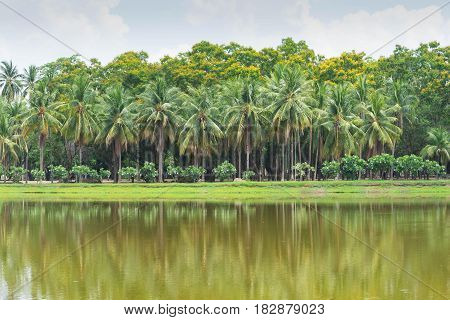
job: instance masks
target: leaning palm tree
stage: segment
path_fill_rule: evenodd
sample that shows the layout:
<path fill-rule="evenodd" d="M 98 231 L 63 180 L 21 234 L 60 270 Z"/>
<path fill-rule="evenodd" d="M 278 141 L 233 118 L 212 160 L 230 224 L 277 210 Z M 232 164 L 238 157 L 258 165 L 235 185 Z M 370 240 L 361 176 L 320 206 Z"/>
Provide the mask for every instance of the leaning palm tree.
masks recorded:
<path fill-rule="evenodd" d="M 12 101 L 14 98 L 20 94 L 22 82 L 21 81 L 21 76 L 16 66 L 13 65 L 12 61 L 8 62 L 3 60 L 0 64 L 0 92 L 1 96 L 6 97 L 8 101 Z"/>
<path fill-rule="evenodd" d="M 137 133 L 133 121 L 133 116 L 130 110 L 132 102 L 131 97 L 127 94 L 123 88 L 119 86 L 115 86 L 108 89 L 105 95 L 101 97 L 99 106 L 105 112 L 102 116 L 102 122 L 101 129 L 95 140 L 98 143 L 104 143 L 107 147 L 112 146 L 113 156 L 113 174 L 114 182 L 119 183 L 119 176 L 118 172 L 121 170 L 122 154 L 122 150 L 127 149 L 128 145 L 135 142 Z"/>
<path fill-rule="evenodd" d="M 267 79 L 267 85 L 264 91 L 269 104 L 268 110 L 272 112 L 273 118 L 272 123 L 273 129 L 278 141 L 281 142 L 282 170 L 281 180 L 284 180 L 285 172 L 285 145 L 290 143 L 291 159 L 292 167 L 294 163 L 294 146 L 298 137 L 298 146 L 299 158 L 301 158 L 301 134 L 304 129 L 311 126 L 312 115 L 311 108 L 314 102 L 313 97 L 313 90 L 312 83 L 306 80 L 299 66 L 295 66 L 277 65 L 270 78 Z"/>
<path fill-rule="evenodd" d="M 334 161 L 338 159 L 344 154 L 347 155 L 354 153 L 357 145 L 354 136 L 359 130 L 358 126 L 360 119 L 355 113 L 355 104 L 350 85 L 345 83 L 346 84 L 339 84 L 332 88 L 328 107 L 328 111 L 322 125 L 327 130 L 324 147 L 326 151 L 328 151 Z"/>
<path fill-rule="evenodd" d="M 0 162 L 5 170 L 8 168 L 8 160 L 11 158 L 18 159 L 17 153 L 18 145 L 14 140 L 14 136 L 10 122 L 9 124 L 9 119 L 8 115 L 0 110 Z M 5 179 L 6 181 L 6 175 L 4 175 Z"/>
<path fill-rule="evenodd" d="M 241 79 L 233 80 L 224 84 L 221 98 L 222 102 L 225 106 L 226 113 L 225 120 L 227 134 L 232 138 L 236 146 L 241 146 L 244 142 L 246 157 L 246 170 L 250 170 L 250 155 L 252 147 L 261 140 L 262 134 L 263 126 L 266 121 L 264 110 L 259 103 L 259 83 L 249 78 L 247 79 Z"/>
<path fill-rule="evenodd" d="M 183 107 L 186 118 L 185 124 L 180 134 L 180 153 L 183 154 L 187 151 L 194 154 L 194 164 L 198 167 L 198 157 L 201 153 L 202 161 L 202 167 L 206 168 L 206 156 L 210 155 L 214 150 L 219 138 L 223 137 L 223 133 L 216 121 L 217 105 L 209 88 L 202 86 L 198 88 L 189 87 L 187 92 L 183 97 Z"/>
<path fill-rule="evenodd" d="M 75 79 L 70 91 L 70 96 L 68 104 L 64 105 L 64 110 L 67 115 L 67 119 L 61 130 L 62 134 L 69 140 L 73 141 L 79 147 L 79 158 L 80 166 L 82 163 L 82 155 L 83 147 L 94 139 L 98 133 L 99 129 L 97 120 L 98 116 L 96 112 L 95 97 L 95 93 L 92 88 L 90 80 L 85 76 L 78 76 Z"/>
<path fill-rule="evenodd" d="M 41 171 L 44 171 L 44 152 L 45 144 L 50 132 L 56 132 L 60 130 L 62 125 L 60 120 L 64 117 L 58 112 L 58 108 L 61 104 L 56 101 L 57 92 L 49 90 L 46 82 L 40 82 L 30 97 L 29 107 L 21 117 L 23 134 L 27 138 L 31 132 L 37 132 L 39 139 L 40 158 L 39 162 Z"/>
<path fill-rule="evenodd" d="M 363 123 L 360 130 L 363 132 L 363 143 L 368 146 L 371 157 L 372 156 L 384 151 L 385 146 L 387 146 L 392 150 L 394 149 L 395 143 L 400 137 L 402 130 L 395 124 L 397 120 L 395 116 L 399 108 L 397 105 L 391 106 L 387 105 L 385 95 L 384 97 L 378 89 L 370 94 L 367 104 L 363 106 L 360 106 L 359 110 L 364 116 Z"/>
<path fill-rule="evenodd" d="M 440 128 L 434 128 L 429 131 L 427 139 L 428 143 L 421 151 L 421 155 L 426 158 L 433 158 L 439 160 L 440 164 L 446 166 L 450 158 L 450 143 L 449 134 L 447 130 Z"/>
<path fill-rule="evenodd" d="M 23 96 L 29 96 L 34 89 L 38 80 L 39 80 L 39 71 L 37 67 L 31 64 L 28 68 L 24 69 L 24 72 L 22 77 L 23 89 Z"/>
<path fill-rule="evenodd" d="M 144 92 L 138 96 L 137 109 L 137 121 L 141 128 L 141 134 L 144 139 L 149 139 L 152 143 L 156 143 L 156 147 L 158 154 L 158 178 L 159 182 L 163 182 L 163 159 L 165 143 L 166 140 L 173 141 L 175 138 L 175 133 L 178 120 L 177 111 L 177 104 L 179 97 L 179 92 L 178 88 L 169 86 L 164 78 L 158 78 L 147 86 Z"/>

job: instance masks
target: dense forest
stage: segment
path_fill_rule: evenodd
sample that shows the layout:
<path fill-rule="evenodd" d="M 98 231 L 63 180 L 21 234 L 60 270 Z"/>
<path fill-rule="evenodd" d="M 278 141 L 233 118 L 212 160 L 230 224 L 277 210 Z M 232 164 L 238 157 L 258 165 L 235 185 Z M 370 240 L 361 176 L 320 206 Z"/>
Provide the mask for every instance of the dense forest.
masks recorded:
<path fill-rule="evenodd" d="M 10 61 L 2 61 L 0 67 L 0 173 L 4 180 L 21 180 L 16 177 L 40 179 L 67 178 L 70 173 L 79 178 L 96 175 L 118 181 L 120 176 L 127 178 L 141 177 L 145 180 L 187 177 L 197 177 L 191 180 L 234 177 L 273 180 L 335 178 L 364 178 L 413 177 L 445 174 L 449 158 L 449 124 L 450 116 L 449 63 L 450 49 L 435 42 L 420 45 L 416 50 L 398 46 L 390 56 L 373 59 L 364 53 L 346 52 L 337 57 L 327 58 L 315 53 L 305 42 L 286 38 L 278 47 L 257 50 L 234 43 L 218 45 L 203 41 L 194 45 L 190 51 L 152 63 L 145 52 L 126 52 L 104 66 L 96 59 L 86 61 L 80 56 L 62 58 L 39 67 L 30 66 L 21 71 Z"/>

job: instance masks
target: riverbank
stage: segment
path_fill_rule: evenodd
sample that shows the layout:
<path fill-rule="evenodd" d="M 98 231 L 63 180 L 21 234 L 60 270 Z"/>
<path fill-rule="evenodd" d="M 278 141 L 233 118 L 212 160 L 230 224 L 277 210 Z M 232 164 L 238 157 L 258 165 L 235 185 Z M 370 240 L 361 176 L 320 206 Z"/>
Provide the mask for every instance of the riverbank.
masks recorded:
<path fill-rule="evenodd" d="M 450 194 L 450 180 L 415 180 L 411 181 L 395 180 L 382 181 L 378 180 L 348 181 L 256 182 L 197 183 L 193 184 L 168 183 L 160 184 L 156 183 L 148 184 L 139 183 L 105 184 L 40 184 L 6 185 L 0 184 L 0 200 L 17 200 L 21 199 L 38 200 L 94 200 L 99 201 L 126 200 L 130 201 L 137 200 L 141 201 L 161 199 L 188 200 L 286 200 L 324 198 L 354 199 L 375 198 L 448 198 Z"/>

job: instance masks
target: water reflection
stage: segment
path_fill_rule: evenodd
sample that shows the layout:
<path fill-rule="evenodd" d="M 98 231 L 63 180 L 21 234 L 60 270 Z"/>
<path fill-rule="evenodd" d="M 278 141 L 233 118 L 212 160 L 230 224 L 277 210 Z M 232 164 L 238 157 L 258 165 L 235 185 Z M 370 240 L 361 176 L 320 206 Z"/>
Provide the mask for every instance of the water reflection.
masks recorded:
<path fill-rule="evenodd" d="M 447 201 L 425 202 L 404 202 L 258 203 L 157 202 L 153 203 L 37 202 L 4 202 L 0 204 L 0 298 L 5 299 L 357 299 L 442 299 L 439 295 L 405 273 L 341 230 L 332 221 L 386 255 L 444 295 L 450 295 L 448 264 L 450 248 L 448 226 Z"/>

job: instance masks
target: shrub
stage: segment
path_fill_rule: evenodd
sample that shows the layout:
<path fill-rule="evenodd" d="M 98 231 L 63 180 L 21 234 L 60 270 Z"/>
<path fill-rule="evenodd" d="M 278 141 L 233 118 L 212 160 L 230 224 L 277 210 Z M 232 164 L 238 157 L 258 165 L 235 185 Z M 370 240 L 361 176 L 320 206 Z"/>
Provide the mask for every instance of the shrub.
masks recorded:
<path fill-rule="evenodd" d="M 9 169 L 9 176 L 11 180 L 15 183 L 19 183 L 27 172 L 27 170 L 22 167 L 11 166 Z"/>
<path fill-rule="evenodd" d="M 134 183 L 135 178 L 136 178 L 138 173 L 136 168 L 132 167 L 125 167 L 120 170 L 119 171 L 119 175 L 123 178 L 130 180 Z"/>
<path fill-rule="evenodd" d="M 81 182 L 83 179 L 87 179 L 90 173 L 92 173 L 92 169 L 87 166 L 83 165 L 76 165 L 78 166 L 74 166 L 71 171 L 76 177 L 78 182 Z"/>
<path fill-rule="evenodd" d="M 192 166 L 186 167 L 188 168 L 183 169 L 180 175 L 181 181 L 184 182 L 198 182 L 206 171 L 204 168 L 200 167 Z"/>
<path fill-rule="evenodd" d="M 412 178 L 414 179 L 418 177 L 419 173 L 423 167 L 424 161 L 421 157 L 414 155 L 406 155 L 401 157 L 400 157 L 396 160 L 394 165 L 395 171 L 399 173 L 400 175 L 403 174 L 404 178 Z"/>
<path fill-rule="evenodd" d="M 343 179 L 351 180 L 355 180 L 359 178 L 360 175 L 365 173 L 365 169 L 367 165 L 366 161 L 362 159 L 357 156 L 347 156 L 343 158 L 342 159 L 340 165 L 340 170 Z"/>
<path fill-rule="evenodd" d="M 101 168 L 98 173 L 99 173 L 100 178 L 103 179 L 109 179 L 111 175 L 111 172 L 109 170 L 102 168 Z"/>
<path fill-rule="evenodd" d="M 37 169 L 33 169 L 32 171 L 31 169 L 31 174 L 33 178 L 37 181 L 41 182 L 45 177 L 45 172 L 42 170 Z"/>
<path fill-rule="evenodd" d="M 236 174 L 236 169 L 234 165 L 227 161 L 224 162 L 213 169 L 213 173 L 215 177 L 221 181 L 221 182 L 227 179 L 232 179 L 235 174 Z"/>
<path fill-rule="evenodd" d="M 314 167 L 310 166 L 308 163 L 304 162 L 305 163 L 296 163 L 292 168 L 296 173 L 296 177 L 301 178 L 304 176 L 305 176 L 306 172 L 309 171 L 313 172 L 315 171 Z"/>
<path fill-rule="evenodd" d="M 61 166 L 62 165 L 54 166 L 53 165 L 49 167 L 51 176 L 51 180 L 56 179 L 60 181 L 67 181 L 68 177 L 68 172 L 65 167 Z"/>
<path fill-rule="evenodd" d="M 321 173 L 325 179 L 335 179 L 338 175 L 340 171 L 340 166 L 339 162 L 333 161 L 329 162 L 325 161 L 322 166 L 321 171 Z"/>
<path fill-rule="evenodd" d="M 253 179 L 253 177 L 257 174 L 253 171 L 249 170 L 248 171 L 244 171 L 242 174 L 243 180 L 247 180 L 249 181 Z"/>
<path fill-rule="evenodd" d="M 424 174 L 427 179 L 431 176 L 435 176 L 438 177 L 444 175 L 445 175 L 445 166 L 441 166 L 438 162 L 434 161 L 426 160 L 423 163 L 422 170 L 423 176 Z"/>
<path fill-rule="evenodd" d="M 150 182 L 154 182 L 157 176 L 158 176 L 158 172 L 154 163 L 150 162 L 145 162 L 143 166 L 140 170 L 140 174 L 142 179 L 146 182 L 148 183 Z"/>
<path fill-rule="evenodd" d="M 0 180 L 1 178 L 5 172 L 4 171 L 3 167 L 0 163 Z"/>
<path fill-rule="evenodd" d="M 391 155 L 387 154 L 380 154 L 382 155 L 378 155 L 371 157 L 368 161 L 368 169 L 373 173 L 378 173 L 380 177 L 380 178 L 385 179 L 387 178 L 388 171 L 389 173 L 393 167 L 395 162 L 395 158 Z"/>

